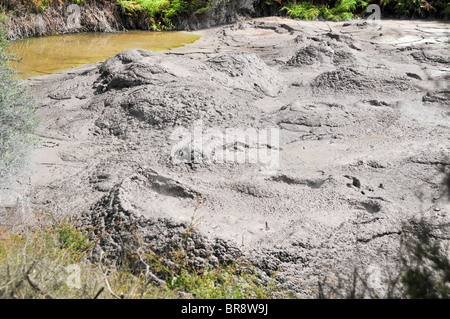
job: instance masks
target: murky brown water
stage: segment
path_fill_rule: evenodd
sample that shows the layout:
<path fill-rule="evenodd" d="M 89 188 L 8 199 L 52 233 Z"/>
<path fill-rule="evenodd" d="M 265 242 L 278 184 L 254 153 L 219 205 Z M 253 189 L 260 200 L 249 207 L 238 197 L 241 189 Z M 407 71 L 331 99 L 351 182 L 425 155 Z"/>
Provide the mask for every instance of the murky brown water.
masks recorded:
<path fill-rule="evenodd" d="M 88 63 L 98 62 L 107 59 L 124 50 L 128 49 L 137 48 L 155 51 L 159 51 L 180 46 L 194 42 L 200 38 L 199 36 L 183 32 L 163 32 L 132 31 L 128 32 L 110 34 L 100 33 L 89 33 L 53 36 L 26 39 L 13 42 L 8 49 L 19 58 L 24 57 L 20 63 L 12 62 L 13 66 L 16 66 L 22 78 L 25 78 L 57 72 Z"/>

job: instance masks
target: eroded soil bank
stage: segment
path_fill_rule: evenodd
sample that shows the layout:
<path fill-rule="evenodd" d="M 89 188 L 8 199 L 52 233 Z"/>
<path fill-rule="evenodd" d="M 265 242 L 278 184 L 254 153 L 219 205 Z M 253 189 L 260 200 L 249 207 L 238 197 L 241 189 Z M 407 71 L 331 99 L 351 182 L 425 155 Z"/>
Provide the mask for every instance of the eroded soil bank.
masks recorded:
<path fill-rule="evenodd" d="M 363 269 L 377 267 L 383 277 L 393 270 L 404 223 L 421 216 L 436 225 L 436 237 L 448 234 L 450 207 L 447 197 L 442 195 L 442 168 L 449 164 L 450 132 L 448 25 L 435 22 L 382 20 L 378 27 L 361 20 L 343 23 L 305 22 L 266 17 L 201 31 L 202 39 L 188 46 L 162 52 L 135 50 L 126 51 L 104 62 L 84 66 L 57 74 L 30 79 L 33 90 L 42 104 L 38 114 L 44 119 L 40 132 L 42 143 L 35 155 L 35 172 L 31 179 L 28 197 L 33 209 L 83 215 L 87 225 L 100 227 L 99 231 L 111 228 L 117 220 L 135 225 L 155 247 L 163 247 L 193 221 L 205 240 L 192 243 L 197 263 L 247 256 L 280 284 L 304 297 L 314 297 L 319 277 L 350 274 L 356 264 Z M 193 132 L 200 118 L 202 133 L 210 129 L 222 132 L 227 128 L 254 128 L 259 132 L 271 129 L 279 129 L 279 141 L 273 139 L 265 144 L 279 155 L 279 164 L 268 169 L 259 163 L 221 162 L 187 143 L 173 152 L 184 131 Z M 98 248 L 119 256 L 125 235 L 118 229 L 103 238 Z M 229 151 L 250 151 L 262 146 L 232 141 L 220 146 Z M 195 158 L 186 164 L 186 153 Z"/>
<path fill-rule="evenodd" d="M 155 23 L 160 23 L 161 17 L 157 19 L 150 17 L 148 12 L 144 10 L 127 10 L 116 2 L 100 1 L 83 1 L 76 5 L 74 3 L 59 1 L 53 1 L 42 10 L 29 3 L 32 8 L 27 8 L 22 5 L 15 8 L 12 4 L 3 8 L 9 13 L 4 23 L 8 31 L 8 36 L 10 40 L 49 35 L 86 32 L 114 32 L 130 30 L 153 30 Z M 207 10 L 196 11 L 191 9 L 172 17 L 168 24 L 161 27 L 168 27 L 172 30 L 193 30 L 237 22 L 246 18 L 257 17 L 270 14 L 279 14 L 279 6 L 275 5 L 269 8 L 261 4 L 260 0 L 220 0 L 209 3 Z"/>

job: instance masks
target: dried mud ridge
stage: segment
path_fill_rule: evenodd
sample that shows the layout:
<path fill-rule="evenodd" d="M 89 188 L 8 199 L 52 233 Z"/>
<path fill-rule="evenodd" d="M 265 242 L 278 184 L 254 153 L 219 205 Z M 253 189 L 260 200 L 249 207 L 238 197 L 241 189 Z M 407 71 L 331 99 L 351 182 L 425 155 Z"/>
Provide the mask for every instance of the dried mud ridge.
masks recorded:
<path fill-rule="evenodd" d="M 403 224 L 423 216 L 437 226 L 437 237 L 448 231 L 450 209 L 447 198 L 442 195 L 442 168 L 447 167 L 450 146 L 448 84 L 448 26 L 440 23 L 408 21 L 384 21 L 375 28 L 364 22 L 339 23 L 303 22 L 275 18 L 248 21 L 203 31 L 203 38 L 192 45 L 160 53 L 138 50 L 125 51 L 106 61 L 53 75 L 29 80 L 42 104 L 39 111 L 44 119 L 42 130 L 43 143 L 36 155 L 37 170 L 33 178 L 32 207 L 82 215 L 86 227 L 105 235 L 95 248 L 119 260 L 125 253 L 131 230 L 139 232 L 154 250 L 163 253 L 181 246 L 191 251 L 191 264 L 196 267 L 215 267 L 217 263 L 244 258 L 253 262 L 267 275 L 275 274 L 277 284 L 304 297 L 312 297 L 319 277 L 350 274 L 355 264 L 363 269 L 377 264 L 385 275 L 394 268 Z M 173 145 L 182 142 L 174 132 L 181 127 L 192 132 L 194 121 L 200 119 L 203 131 L 231 128 L 280 129 L 280 143 L 268 142 L 271 149 L 279 151 L 279 169 L 269 174 L 258 164 L 222 163 L 188 144 L 183 144 L 183 152 L 172 154 Z M 231 143 L 222 145 L 227 150 L 253 150 L 259 147 L 246 141 L 241 144 Z M 197 231 L 188 241 L 184 234 L 191 229 L 192 216 Z M 194 162 L 178 163 L 173 159 L 186 159 L 196 154 Z"/>

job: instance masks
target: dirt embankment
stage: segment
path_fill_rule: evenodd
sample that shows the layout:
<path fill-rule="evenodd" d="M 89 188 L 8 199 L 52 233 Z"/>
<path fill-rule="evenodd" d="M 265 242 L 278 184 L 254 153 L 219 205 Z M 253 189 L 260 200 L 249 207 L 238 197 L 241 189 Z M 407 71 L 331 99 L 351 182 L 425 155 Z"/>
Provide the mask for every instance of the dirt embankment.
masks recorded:
<path fill-rule="evenodd" d="M 147 12 L 143 10 L 131 13 L 118 5 L 110 2 L 86 1 L 78 5 L 62 2 L 54 1 L 44 10 L 26 8 L 22 6 L 7 8 L 3 8 L 7 11 L 12 10 L 5 22 L 9 31 L 8 36 L 10 40 L 37 36 L 61 34 L 84 32 L 111 32 L 136 29 L 148 30 L 152 28 L 152 22 Z M 172 23 L 175 30 L 191 30 L 211 27 L 228 23 L 233 23 L 242 19 L 277 13 L 276 6 L 271 9 L 260 6 L 258 0 L 234 0 L 228 1 L 220 0 L 212 2 L 210 9 L 202 13 L 182 14 L 173 18 Z"/>
<path fill-rule="evenodd" d="M 9 14 L 5 22 L 8 30 L 8 36 L 10 40 L 47 35 L 63 34 L 89 31 L 100 32 L 109 32 L 121 30 L 133 26 L 137 28 L 146 26 L 144 25 L 145 15 L 137 16 L 131 19 L 121 12 L 117 6 L 107 5 L 103 5 L 99 2 L 92 2 L 84 3 L 79 6 L 75 5 L 68 5 L 61 3 L 55 1 L 43 11 L 37 10 L 32 10 L 21 7 L 15 8 L 17 11 Z"/>

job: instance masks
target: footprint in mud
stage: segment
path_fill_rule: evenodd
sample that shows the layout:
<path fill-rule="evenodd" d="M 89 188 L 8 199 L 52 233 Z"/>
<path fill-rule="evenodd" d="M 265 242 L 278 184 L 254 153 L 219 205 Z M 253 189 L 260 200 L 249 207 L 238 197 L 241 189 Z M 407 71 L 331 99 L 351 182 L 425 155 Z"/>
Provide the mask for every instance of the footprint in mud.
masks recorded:
<path fill-rule="evenodd" d="M 142 216 L 155 219 L 162 218 L 172 218 L 176 220 L 181 220 L 188 221 L 195 209 L 196 205 L 200 200 L 204 200 L 201 194 L 193 190 L 188 186 L 178 181 L 162 175 L 157 172 L 150 169 L 139 169 L 138 171 L 125 178 L 119 183 L 115 184 L 106 195 L 95 204 L 91 208 L 93 212 L 106 212 L 113 215 L 123 214 L 137 217 Z"/>
<path fill-rule="evenodd" d="M 153 170 L 149 169 L 142 169 L 138 172 L 147 178 L 147 182 L 152 190 L 161 195 L 176 197 L 181 198 L 186 198 L 193 199 L 200 195 L 186 186 L 179 182 L 168 177 L 166 177 Z"/>
<path fill-rule="evenodd" d="M 267 198 L 272 197 L 275 195 L 270 191 L 266 189 L 265 189 L 263 185 L 252 184 L 248 183 L 238 183 L 234 185 L 233 185 L 232 189 L 240 193 L 250 196 L 258 198 Z"/>
<path fill-rule="evenodd" d="M 350 201 L 351 206 L 359 210 L 364 210 L 371 214 L 373 214 L 377 213 L 381 211 L 382 207 L 379 203 L 373 200 L 368 200 L 370 201 Z"/>
<path fill-rule="evenodd" d="M 439 55 L 436 54 L 436 55 L 428 53 L 428 51 L 426 54 L 424 50 L 414 52 L 410 54 L 415 60 L 423 63 L 427 63 L 436 64 L 436 63 L 441 64 L 450 64 L 450 58 Z"/>
<path fill-rule="evenodd" d="M 313 189 L 317 189 L 322 187 L 324 183 L 330 179 L 330 177 L 326 178 L 308 178 L 306 179 L 302 178 L 290 177 L 286 175 L 282 174 L 284 175 L 280 175 L 271 177 L 272 182 L 273 181 L 285 183 L 289 185 L 305 185 Z"/>
<path fill-rule="evenodd" d="M 359 179 L 358 178 L 347 175 L 343 176 L 347 178 L 347 179 L 351 179 L 352 181 L 352 183 L 349 183 L 345 184 L 349 187 L 352 187 L 353 186 L 357 188 L 360 188 L 361 187 L 361 183 Z"/>
<path fill-rule="evenodd" d="M 291 130 L 298 130 L 302 131 L 306 129 L 309 132 L 311 128 L 323 128 L 325 132 L 320 132 L 335 135 L 331 129 L 344 126 L 352 123 L 351 115 L 340 105 L 327 103 L 310 104 L 306 104 L 295 102 L 281 108 L 278 113 L 279 115 L 279 119 L 277 123 L 281 128 Z"/>
<path fill-rule="evenodd" d="M 368 212 L 372 214 L 374 213 L 378 213 L 381 209 L 381 205 L 378 203 L 373 201 L 369 201 L 367 202 L 361 202 L 360 205 Z"/>

